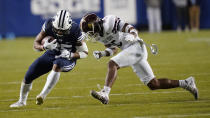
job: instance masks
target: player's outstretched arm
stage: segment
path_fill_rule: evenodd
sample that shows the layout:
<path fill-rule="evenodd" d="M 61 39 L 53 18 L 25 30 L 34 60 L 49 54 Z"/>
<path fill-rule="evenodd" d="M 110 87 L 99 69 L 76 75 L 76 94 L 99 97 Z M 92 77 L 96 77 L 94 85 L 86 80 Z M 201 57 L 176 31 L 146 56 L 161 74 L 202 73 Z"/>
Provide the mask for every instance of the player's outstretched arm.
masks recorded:
<path fill-rule="evenodd" d="M 113 46 L 111 46 L 105 45 L 106 49 L 105 50 L 105 56 L 111 56 L 117 53 L 117 47 Z"/>
<path fill-rule="evenodd" d="M 106 56 L 108 56 L 106 57 L 111 56 L 117 53 L 117 47 L 110 47 L 104 46 L 107 47 L 104 51 L 93 51 L 93 55 L 96 59 L 100 59 L 102 57 Z"/>
<path fill-rule="evenodd" d="M 36 37 L 34 41 L 34 43 L 33 48 L 37 51 L 44 51 L 44 48 L 42 44 L 41 43 L 42 39 L 46 36 L 46 34 L 42 29 L 41 31 Z"/>

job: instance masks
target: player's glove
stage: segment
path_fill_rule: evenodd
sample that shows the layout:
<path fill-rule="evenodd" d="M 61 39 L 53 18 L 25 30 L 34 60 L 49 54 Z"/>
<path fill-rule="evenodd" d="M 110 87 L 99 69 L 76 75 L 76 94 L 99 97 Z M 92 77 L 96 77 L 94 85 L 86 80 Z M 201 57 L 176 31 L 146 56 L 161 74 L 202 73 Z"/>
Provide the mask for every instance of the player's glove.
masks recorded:
<path fill-rule="evenodd" d="M 67 50 L 62 50 L 60 55 L 55 57 L 56 58 L 61 58 L 59 57 L 64 58 L 65 58 L 69 60 L 71 60 L 73 57 L 73 53 L 72 53 Z"/>
<path fill-rule="evenodd" d="M 58 44 L 56 41 L 56 39 L 51 42 L 48 42 L 48 40 L 46 40 L 43 46 L 45 50 L 52 50 L 56 49 L 56 48 Z"/>
<path fill-rule="evenodd" d="M 100 59 L 101 57 L 106 56 L 105 51 L 93 51 L 93 55 L 96 59 Z"/>
<path fill-rule="evenodd" d="M 129 34 L 127 36 L 126 34 L 125 40 L 128 42 L 136 42 L 138 40 L 133 36 L 135 35 Z"/>

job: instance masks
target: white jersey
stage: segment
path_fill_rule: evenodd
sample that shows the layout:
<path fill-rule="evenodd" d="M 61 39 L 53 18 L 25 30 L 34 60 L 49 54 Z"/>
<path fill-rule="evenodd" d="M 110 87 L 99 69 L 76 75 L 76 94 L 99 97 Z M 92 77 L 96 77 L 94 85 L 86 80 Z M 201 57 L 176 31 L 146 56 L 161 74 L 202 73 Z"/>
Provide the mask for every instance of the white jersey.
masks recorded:
<path fill-rule="evenodd" d="M 133 42 L 129 41 L 126 41 L 125 38 L 128 35 L 133 35 L 129 33 L 124 33 L 127 32 L 129 28 L 125 29 L 125 32 L 122 32 L 122 30 L 125 24 L 125 22 L 121 20 L 121 19 L 117 17 L 112 15 L 108 15 L 102 19 L 103 21 L 103 36 L 97 36 L 96 39 L 98 41 L 109 47 L 113 47 L 116 46 L 122 49 L 122 51 L 118 53 L 118 54 L 111 58 L 111 60 L 115 62 L 119 67 L 124 67 L 131 66 L 143 83 L 146 85 L 155 77 L 151 68 L 148 62 L 147 61 L 147 52 L 146 47 L 144 44 L 140 45 L 137 41 L 137 40 Z M 138 37 L 137 35 L 138 40 L 142 40 Z"/>
<path fill-rule="evenodd" d="M 124 40 L 126 35 L 131 35 L 131 34 L 123 32 L 122 31 L 123 25 L 124 27 L 125 22 L 116 16 L 112 15 L 107 15 L 109 16 L 105 16 L 102 20 L 103 20 L 103 36 L 100 36 L 96 37 L 96 40 L 104 44 L 105 45 L 107 45 L 111 47 L 117 46 L 119 48 L 124 49 L 131 45 L 132 44 L 134 43 L 130 42 L 129 42 L 125 40 Z"/>

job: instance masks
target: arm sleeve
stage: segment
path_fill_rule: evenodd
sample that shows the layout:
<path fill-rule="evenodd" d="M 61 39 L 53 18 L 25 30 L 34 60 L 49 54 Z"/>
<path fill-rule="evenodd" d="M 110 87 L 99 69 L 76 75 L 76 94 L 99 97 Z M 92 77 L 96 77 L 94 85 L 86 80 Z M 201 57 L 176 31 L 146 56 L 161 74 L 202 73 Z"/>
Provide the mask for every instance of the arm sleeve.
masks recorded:
<path fill-rule="evenodd" d="M 46 31 L 46 21 L 42 26 L 42 29 L 45 33 Z"/>
<path fill-rule="evenodd" d="M 84 41 L 80 42 L 83 44 L 80 46 L 76 46 L 77 51 L 80 57 L 81 58 L 85 58 L 89 55 L 87 54 L 88 52 L 88 48 L 85 42 Z"/>
<path fill-rule="evenodd" d="M 83 32 L 80 33 L 82 34 L 78 37 L 78 41 L 81 41 L 85 39 L 86 38 L 86 34 Z"/>
<path fill-rule="evenodd" d="M 77 52 L 81 52 L 84 51 L 88 52 L 88 48 L 85 42 L 84 41 L 80 43 L 82 43 L 82 45 L 80 46 L 76 46 Z"/>
<path fill-rule="evenodd" d="M 121 28 L 122 30 L 122 26 L 120 25 L 123 25 L 123 22 L 121 22 L 121 19 L 116 16 L 112 15 L 109 15 L 103 18 L 104 23 L 103 27 L 104 25 L 104 28 L 105 32 L 116 33 L 118 30 L 119 32 Z"/>
<path fill-rule="evenodd" d="M 77 41 L 81 41 L 85 39 L 86 37 L 85 33 L 81 31 L 79 25 L 75 23 L 74 25 L 75 29 L 74 30 L 74 34 L 75 36 Z"/>

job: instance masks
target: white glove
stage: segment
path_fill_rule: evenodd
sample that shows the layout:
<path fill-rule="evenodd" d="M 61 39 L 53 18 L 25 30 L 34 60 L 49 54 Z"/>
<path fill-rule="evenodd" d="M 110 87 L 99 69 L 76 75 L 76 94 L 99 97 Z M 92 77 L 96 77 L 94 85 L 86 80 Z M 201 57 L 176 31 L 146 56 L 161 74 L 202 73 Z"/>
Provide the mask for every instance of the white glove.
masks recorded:
<path fill-rule="evenodd" d="M 106 51 L 93 51 L 93 55 L 96 59 L 100 59 L 102 57 L 106 55 L 105 52 Z"/>
<path fill-rule="evenodd" d="M 128 42 L 134 42 L 138 40 L 133 36 L 135 35 L 129 34 L 127 36 L 126 34 L 125 40 Z"/>
<path fill-rule="evenodd" d="M 56 48 L 58 44 L 56 41 L 58 39 L 53 40 L 52 42 L 48 42 L 48 40 L 46 40 L 43 46 L 45 50 L 51 50 L 56 49 Z"/>
<path fill-rule="evenodd" d="M 73 56 L 73 53 L 72 53 L 67 50 L 62 50 L 60 55 L 55 57 L 56 58 L 61 58 L 59 57 L 65 58 L 69 60 L 71 60 Z"/>

